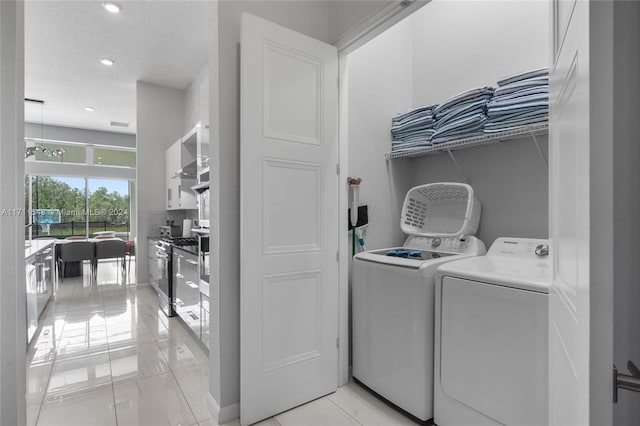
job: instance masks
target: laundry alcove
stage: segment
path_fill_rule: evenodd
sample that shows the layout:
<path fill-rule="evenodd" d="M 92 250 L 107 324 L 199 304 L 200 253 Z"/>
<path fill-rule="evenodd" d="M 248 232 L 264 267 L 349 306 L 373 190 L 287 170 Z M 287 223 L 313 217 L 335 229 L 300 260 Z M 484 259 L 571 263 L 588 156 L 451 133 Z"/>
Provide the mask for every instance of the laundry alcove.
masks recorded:
<path fill-rule="evenodd" d="M 384 159 L 391 146 L 391 118 L 398 113 L 418 106 L 439 103 L 461 92 L 480 86 L 496 86 L 497 80 L 507 75 L 547 66 L 549 59 L 549 17 L 547 4 L 543 2 L 450 2 L 434 0 L 365 45 L 348 55 L 348 175 L 362 178 L 360 203 L 369 205 L 369 224 L 365 236 L 368 249 L 388 247 L 400 244 L 405 237 L 400 231 L 399 216 L 402 200 L 409 187 L 432 182 L 466 182 L 471 184 L 483 207 L 478 237 L 488 246 L 498 237 L 506 235 L 545 238 L 548 234 L 548 171 L 544 159 L 549 157 L 546 131 L 536 136 L 540 152 L 532 137 L 522 137 L 509 141 L 455 151 L 455 163 L 447 154 L 436 154 L 415 158 Z"/>

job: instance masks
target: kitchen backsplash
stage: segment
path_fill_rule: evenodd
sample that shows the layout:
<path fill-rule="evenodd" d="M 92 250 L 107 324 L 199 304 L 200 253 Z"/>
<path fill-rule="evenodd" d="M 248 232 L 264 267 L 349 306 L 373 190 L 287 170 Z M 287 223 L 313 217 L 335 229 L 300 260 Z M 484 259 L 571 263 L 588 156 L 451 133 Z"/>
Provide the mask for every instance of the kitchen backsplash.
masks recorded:
<path fill-rule="evenodd" d="M 147 223 L 147 232 L 149 237 L 157 237 L 159 233 L 159 227 L 165 225 L 169 221 L 173 220 L 175 225 L 182 226 L 183 220 L 186 219 L 197 219 L 197 210 L 175 210 L 169 211 L 163 210 L 161 211 L 150 211 Z"/>

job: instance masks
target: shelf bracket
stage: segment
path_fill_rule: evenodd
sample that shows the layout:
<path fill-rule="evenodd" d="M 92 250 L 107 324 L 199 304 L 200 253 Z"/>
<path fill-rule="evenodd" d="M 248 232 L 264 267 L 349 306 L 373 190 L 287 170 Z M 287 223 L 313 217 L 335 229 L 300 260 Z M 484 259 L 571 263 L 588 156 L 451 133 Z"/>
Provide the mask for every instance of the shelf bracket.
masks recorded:
<path fill-rule="evenodd" d="M 465 183 L 469 184 L 470 182 L 468 178 L 460 166 L 451 150 L 447 149 L 446 151 L 448 155 L 454 164 L 458 171 L 462 176 Z"/>
<path fill-rule="evenodd" d="M 531 133 L 531 136 L 534 142 L 538 152 L 544 163 L 546 168 L 548 169 L 548 162 L 544 155 L 542 151 L 538 140 L 535 134 L 536 133 Z"/>

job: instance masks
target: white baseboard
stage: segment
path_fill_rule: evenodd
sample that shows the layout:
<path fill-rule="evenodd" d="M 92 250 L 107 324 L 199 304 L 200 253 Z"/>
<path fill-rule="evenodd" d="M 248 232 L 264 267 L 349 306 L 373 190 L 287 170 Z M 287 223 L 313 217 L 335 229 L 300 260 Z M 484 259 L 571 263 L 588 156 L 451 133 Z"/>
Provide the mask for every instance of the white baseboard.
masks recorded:
<path fill-rule="evenodd" d="M 235 419 L 239 418 L 240 414 L 240 404 L 238 403 L 231 404 L 221 408 L 210 393 L 207 396 L 208 407 L 213 416 L 216 420 L 218 424 L 223 424 Z"/>

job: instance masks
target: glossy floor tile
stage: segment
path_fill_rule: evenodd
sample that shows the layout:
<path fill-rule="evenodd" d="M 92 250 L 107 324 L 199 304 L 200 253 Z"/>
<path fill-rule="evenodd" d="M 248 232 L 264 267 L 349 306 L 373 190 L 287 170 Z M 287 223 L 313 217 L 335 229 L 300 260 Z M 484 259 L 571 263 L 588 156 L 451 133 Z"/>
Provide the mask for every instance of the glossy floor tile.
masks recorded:
<path fill-rule="evenodd" d="M 208 365 L 206 364 L 197 364 L 173 370 L 173 373 L 186 399 L 188 404 L 194 415 L 197 422 L 203 422 L 212 417 L 207 405 L 207 396 L 209 385 Z"/>
<path fill-rule="evenodd" d="M 275 416 L 275 420 L 282 426 L 332 426 L 355 425 L 360 425 L 360 423 L 336 405 L 326 398 L 322 398 Z"/>
<path fill-rule="evenodd" d="M 172 373 L 168 373 L 115 386 L 114 391 L 119 426 L 129 425 L 134 426 L 174 426 L 195 424 L 196 420 Z"/>
<path fill-rule="evenodd" d="M 193 426 L 219 426 L 209 411 L 207 400 L 209 382 L 208 357 L 201 345 L 177 318 L 168 318 L 159 310 L 157 293 L 149 286 L 137 286 L 131 281 L 135 275 L 132 270 L 125 281 L 114 263 L 101 262 L 95 281 L 86 272 L 83 277 L 67 278 L 57 286 L 55 299 L 49 303 L 40 320 L 43 325 L 27 353 L 27 425 L 32 426 L 62 425 L 67 426 L 119 425 L 153 426 L 170 425 Z M 358 385 L 351 383 L 332 394 L 260 422 L 258 426 L 347 425 L 409 425 L 414 423 Z M 240 426 L 239 420 L 235 419 L 224 426 Z"/>
<path fill-rule="evenodd" d="M 113 392 L 111 385 L 100 390 L 82 393 L 71 397 L 66 397 L 59 400 L 46 403 L 41 407 L 40 414 L 36 425 L 43 426 L 117 426 L 114 403 Z"/>

